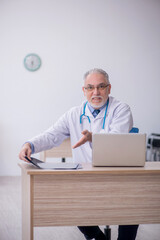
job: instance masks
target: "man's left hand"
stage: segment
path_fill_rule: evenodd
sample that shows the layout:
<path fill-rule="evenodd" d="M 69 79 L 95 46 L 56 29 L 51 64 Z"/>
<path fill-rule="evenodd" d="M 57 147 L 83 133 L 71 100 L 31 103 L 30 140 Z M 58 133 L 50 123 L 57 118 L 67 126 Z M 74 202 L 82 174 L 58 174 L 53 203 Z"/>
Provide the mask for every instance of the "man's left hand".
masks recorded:
<path fill-rule="evenodd" d="M 73 149 L 78 147 L 87 142 L 88 141 L 92 142 L 92 133 L 87 130 L 83 130 L 85 131 L 82 131 L 82 135 L 83 135 L 77 143 L 73 146 L 72 147 Z"/>

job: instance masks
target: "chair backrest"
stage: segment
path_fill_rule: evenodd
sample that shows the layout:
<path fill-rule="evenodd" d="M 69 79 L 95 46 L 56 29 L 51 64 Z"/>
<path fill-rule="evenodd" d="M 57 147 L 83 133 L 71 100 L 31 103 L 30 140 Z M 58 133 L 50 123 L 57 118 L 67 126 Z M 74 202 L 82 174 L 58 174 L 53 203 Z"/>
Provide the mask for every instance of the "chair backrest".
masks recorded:
<path fill-rule="evenodd" d="M 139 129 L 135 127 L 133 127 L 130 131 L 130 133 L 139 133 Z"/>
<path fill-rule="evenodd" d="M 40 159 L 45 162 L 46 160 L 46 158 L 62 158 L 63 163 L 64 162 L 66 157 L 72 157 L 72 152 L 71 147 L 70 138 L 68 138 L 64 140 L 61 145 L 53 148 L 49 150 L 44 151 L 40 153 Z"/>

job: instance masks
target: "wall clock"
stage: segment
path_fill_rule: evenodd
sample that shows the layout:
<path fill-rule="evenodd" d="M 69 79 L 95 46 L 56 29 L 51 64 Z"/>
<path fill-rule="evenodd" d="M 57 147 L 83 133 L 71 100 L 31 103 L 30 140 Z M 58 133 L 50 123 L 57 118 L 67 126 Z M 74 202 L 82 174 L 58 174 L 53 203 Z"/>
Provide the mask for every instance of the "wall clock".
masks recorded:
<path fill-rule="evenodd" d="M 35 71 L 39 69 L 41 65 L 41 60 L 39 56 L 37 54 L 31 53 L 32 54 L 28 54 L 24 59 L 24 65 L 27 70 L 31 71 Z"/>

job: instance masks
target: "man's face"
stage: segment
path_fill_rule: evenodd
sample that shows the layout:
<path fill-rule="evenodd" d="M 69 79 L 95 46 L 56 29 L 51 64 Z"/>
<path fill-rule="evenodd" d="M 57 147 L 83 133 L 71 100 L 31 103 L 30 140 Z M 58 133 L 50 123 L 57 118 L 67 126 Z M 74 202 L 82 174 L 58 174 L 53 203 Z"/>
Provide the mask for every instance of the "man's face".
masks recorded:
<path fill-rule="evenodd" d="M 111 86 L 101 73 L 90 73 L 85 80 L 84 86 L 82 89 L 88 101 L 91 105 L 93 108 L 97 109 L 103 106 L 106 102 L 110 93 Z"/>

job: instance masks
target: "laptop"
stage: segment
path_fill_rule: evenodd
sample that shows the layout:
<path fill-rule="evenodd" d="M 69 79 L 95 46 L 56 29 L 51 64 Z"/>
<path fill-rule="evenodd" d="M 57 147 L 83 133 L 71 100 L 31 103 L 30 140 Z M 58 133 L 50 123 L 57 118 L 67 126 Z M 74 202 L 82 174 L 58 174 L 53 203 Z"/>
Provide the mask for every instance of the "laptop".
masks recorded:
<path fill-rule="evenodd" d="M 137 133 L 117 134 L 95 133 L 97 134 L 93 134 L 92 139 L 92 162 L 93 166 L 107 166 L 105 167 L 112 166 L 121 166 L 132 167 L 143 166 L 145 165 L 146 153 L 146 134 Z"/>
<path fill-rule="evenodd" d="M 31 161 L 26 155 L 25 159 L 26 157 L 26 160 L 35 166 L 40 169 L 49 169 L 60 170 L 64 170 L 79 169 L 83 167 L 80 164 L 76 163 L 55 163 L 51 162 L 53 163 L 44 162 L 38 159 L 31 157 Z"/>

